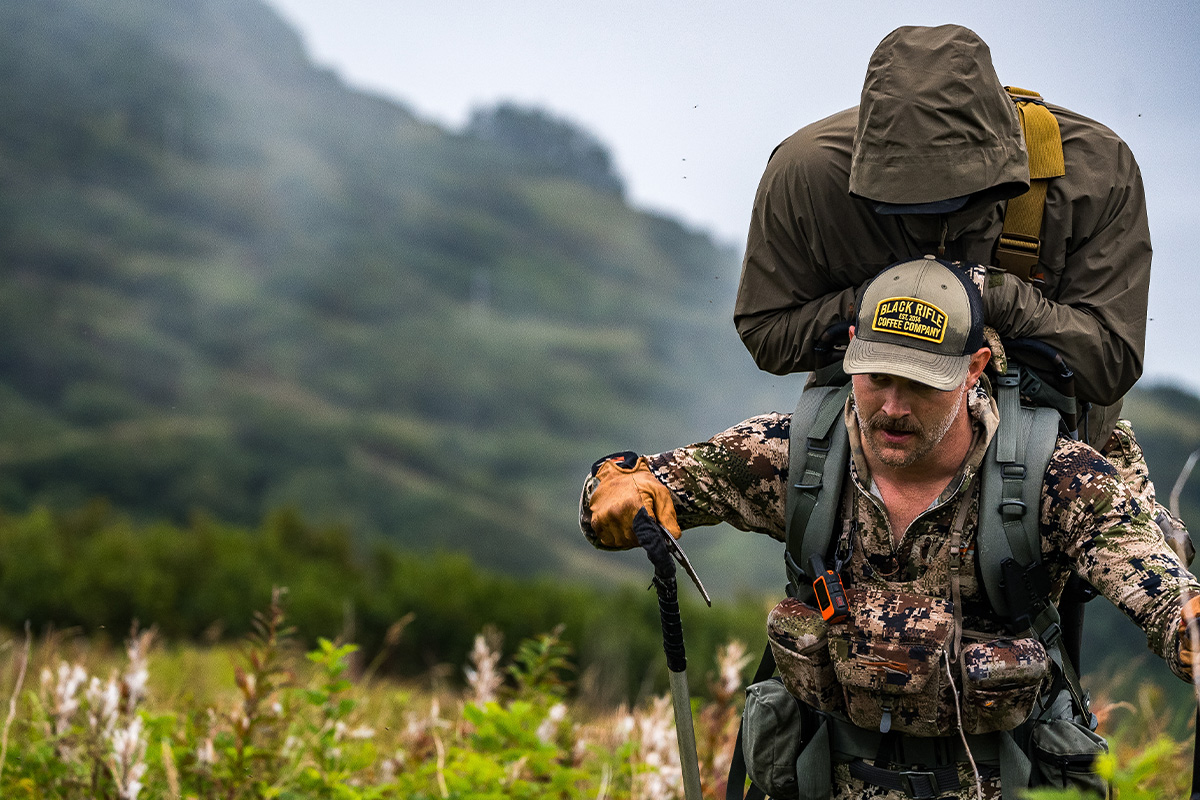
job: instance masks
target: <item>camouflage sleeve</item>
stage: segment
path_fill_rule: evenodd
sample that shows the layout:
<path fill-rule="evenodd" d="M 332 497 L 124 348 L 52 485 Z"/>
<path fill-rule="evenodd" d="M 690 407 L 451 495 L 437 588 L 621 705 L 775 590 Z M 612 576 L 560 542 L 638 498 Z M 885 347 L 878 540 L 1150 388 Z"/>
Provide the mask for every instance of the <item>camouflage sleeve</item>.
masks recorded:
<path fill-rule="evenodd" d="M 749 419 L 703 442 L 647 457 L 652 471 L 672 492 L 679 524 L 683 529 L 725 522 L 739 529 L 764 533 L 782 541 L 784 537 L 784 511 L 789 447 L 790 415 L 774 413 Z"/>
<path fill-rule="evenodd" d="M 1046 473 L 1041 508 L 1043 552 L 1061 568 L 1073 568 L 1145 632 L 1149 648 L 1164 658 L 1177 675 L 1186 676 L 1178 659 L 1178 630 L 1182 606 L 1192 596 L 1200 593 L 1200 584 L 1168 546 L 1161 531 L 1151 518 L 1152 508 L 1145 507 L 1109 461 L 1086 444 L 1061 438 Z"/>

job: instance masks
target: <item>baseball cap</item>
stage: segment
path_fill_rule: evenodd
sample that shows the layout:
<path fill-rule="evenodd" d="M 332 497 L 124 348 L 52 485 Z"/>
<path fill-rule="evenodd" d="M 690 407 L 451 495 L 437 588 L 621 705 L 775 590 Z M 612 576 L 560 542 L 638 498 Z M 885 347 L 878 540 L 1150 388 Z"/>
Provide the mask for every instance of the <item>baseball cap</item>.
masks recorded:
<path fill-rule="evenodd" d="M 842 364 L 846 374 L 882 373 L 906 378 L 945 391 L 957 387 L 965 379 L 972 355 L 983 346 L 983 317 L 981 296 L 964 272 L 932 256 L 903 262 L 887 268 L 866 284 L 859 296 L 855 317 L 855 335 L 848 345 Z"/>

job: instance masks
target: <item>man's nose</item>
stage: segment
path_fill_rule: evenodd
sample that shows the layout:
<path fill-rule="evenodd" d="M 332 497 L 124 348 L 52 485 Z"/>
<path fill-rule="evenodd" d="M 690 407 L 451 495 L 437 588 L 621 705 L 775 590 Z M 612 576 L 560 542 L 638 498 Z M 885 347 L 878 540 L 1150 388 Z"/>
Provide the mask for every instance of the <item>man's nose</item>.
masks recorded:
<path fill-rule="evenodd" d="M 911 405 L 907 393 L 903 387 L 892 385 L 885 391 L 884 400 L 881 410 L 885 412 L 889 417 L 896 418 L 902 417 L 911 413 Z"/>

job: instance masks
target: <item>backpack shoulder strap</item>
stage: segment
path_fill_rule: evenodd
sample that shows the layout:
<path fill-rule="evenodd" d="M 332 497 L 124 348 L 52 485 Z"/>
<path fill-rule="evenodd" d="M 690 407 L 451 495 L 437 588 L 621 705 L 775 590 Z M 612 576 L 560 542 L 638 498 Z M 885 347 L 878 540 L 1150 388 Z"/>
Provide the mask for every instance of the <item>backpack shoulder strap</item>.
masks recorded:
<path fill-rule="evenodd" d="M 1085 722 L 1094 723 L 1074 665 L 1063 651 L 1060 613 L 1050 601 L 1051 585 L 1041 560 L 1040 513 L 1041 490 L 1060 429 L 1061 415 L 1053 408 L 1020 406 L 1020 369 L 1013 364 L 996 382 L 1000 424 L 985 456 L 980 473 L 979 527 L 976 544 L 980 570 L 989 602 L 998 614 L 1012 623 L 1015 630 L 1027 629 L 1041 641 L 1057 670 L 1054 693 L 1066 687 Z"/>
<path fill-rule="evenodd" d="M 1059 123 L 1037 92 L 1011 87 L 1004 87 L 1015 103 L 1029 157 L 1030 189 L 1023 194 L 1008 201 L 1002 232 L 997 244 L 994 259 L 996 265 L 1027 282 L 1040 279 L 1041 273 L 1037 267 L 1040 254 L 1042 221 L 1049 180 L 1066 174 Z"/>
<path fill-rule="evenodd" d="M 980 474 L 979 528 L 977 538 L 980 568 L 988 598 L 995 610 L 1003 617 L 1021 616 L 1022 609 L 1013 608 L 1010 596 L 1014 587 L 1006 586 L 1004 564 L 1012 560 L 1025 569 L 1041 563 L 1041 542 L 1039 524 L 1041 492 L 1045 473 L 1054 450 L 1059 430 L 1060 416 L 1056 410 L 1048 407 L 1025 408 L 1019 403 L 1020 380 L 1017 368 L 1011 366 L 1007 373 L 996 380 L 996 391 L 999 410 L 999 427 L 985 455 Z"/>
<path fill-rule="evenodd" d="M 805 571 L 801 565 L 806 564 L 813 553 L 826 553 L 832 536 L 849 450 L 848 437 L 841 413 L 851 388 L 848 383 L 842 386 L 809 387 L 802 394 L 790 422 L 789 471 L 785 517 L 786 542 L 785 559 L 789 582 L 788 595 L 803 597 L 807 584 L 802 578 Z"/>

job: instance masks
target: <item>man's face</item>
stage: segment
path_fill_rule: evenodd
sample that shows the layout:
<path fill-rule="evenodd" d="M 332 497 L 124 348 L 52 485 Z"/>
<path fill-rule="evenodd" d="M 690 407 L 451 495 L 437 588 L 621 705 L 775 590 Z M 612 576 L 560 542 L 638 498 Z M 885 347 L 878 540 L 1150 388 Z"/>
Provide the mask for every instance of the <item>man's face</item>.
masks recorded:
<path fill-rule="evenodd" d="M 966 383 L 946 392 L 905 378 L 881 373 L 870 373 L 852 376 L 856 414 L 864 447 L 879 462 L 893 468 L 908 467 L 918 463 L 937 448 L 965 407 Z"/>
<path fill-rule="evenodd" d="M 944 215 L 936 214 L 909 214 L 899 215 L 901 224 L 917 243 L 936 244 L 941 240 L 943 222 L 946 226 L 946 242 L 953 242 L 967 235 L 984 233 L 999 215 L 998 208 L 994 203 L 985 205 L 971 205 L 959 211 Z"/>

